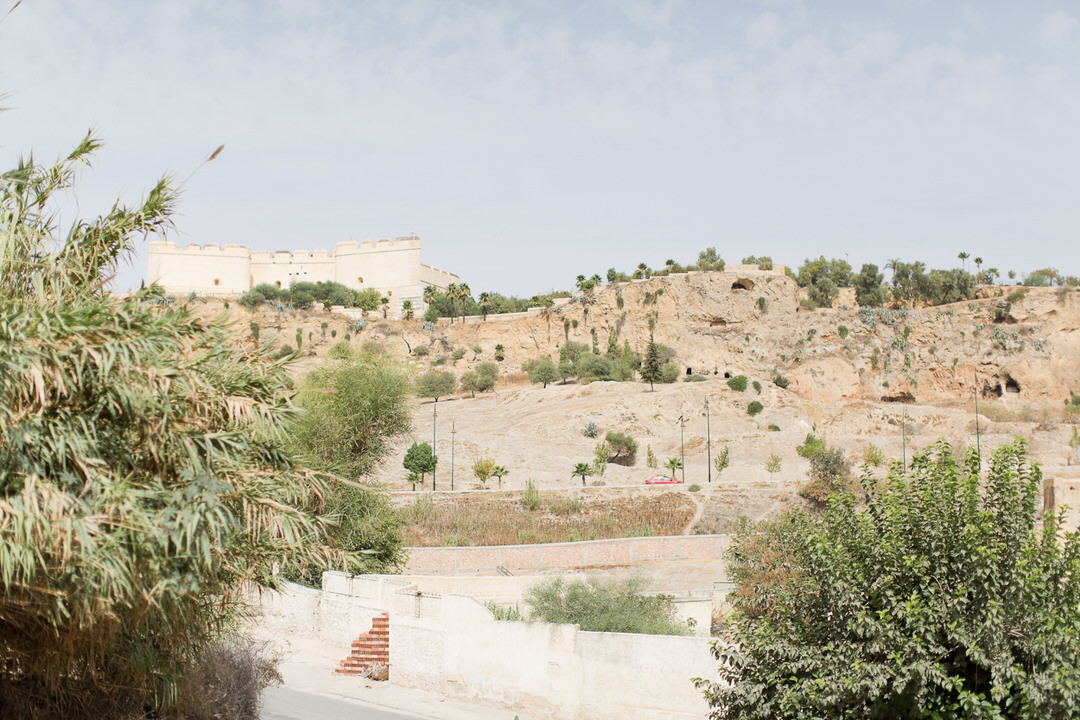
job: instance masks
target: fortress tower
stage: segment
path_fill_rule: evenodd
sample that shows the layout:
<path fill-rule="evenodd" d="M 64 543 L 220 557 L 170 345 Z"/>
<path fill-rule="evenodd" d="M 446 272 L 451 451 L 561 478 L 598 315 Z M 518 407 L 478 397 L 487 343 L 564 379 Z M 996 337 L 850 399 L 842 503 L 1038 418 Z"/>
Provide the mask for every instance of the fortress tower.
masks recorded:
<path fill-rule="evenodd" d="M 323 250 L 287 252 L 254 251 L 242 245 L 189 244 L 185 248 L 168 241 L 148 243 L 148 283 L 158 283 L 169 292 L 177 294 L 195 293 L 212 296 L 237 296 L 264 282 L 284 288 L 296 282 L 337 282 L 356 290 L 373 288 L 390 299 L 390 310 L 397 316 L 404 301 L 410 299 L 418 315 L 426 308 L 421 298 L 427 284 L 444 291 L 450 283 L 461 282 L 457 275 L 420 263 L 421 241 L 417 236 L 370 241 L 339 243 L 332 253 Z"/>

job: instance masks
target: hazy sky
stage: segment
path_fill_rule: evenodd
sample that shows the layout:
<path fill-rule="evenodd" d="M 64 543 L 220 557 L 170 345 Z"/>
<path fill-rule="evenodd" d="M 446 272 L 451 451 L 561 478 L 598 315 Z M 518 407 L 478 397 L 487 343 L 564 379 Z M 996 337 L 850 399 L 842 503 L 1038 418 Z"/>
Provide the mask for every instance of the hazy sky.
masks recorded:
<path fill-rule="evenodd" d="M 1048 265 L 1080 275 L 1080 2 L 911 0 L 838 2 L 639 0 L 462 2 L 433 0 L 260 2 L 237 0 L 26 0 L 0 24 L 0 87 L 8 111 L 0 115 L 0 169 L 32 149 L 39 160 L 53 160 L 94 126 L 107 141 L 78 195 L 82 213 L 102 211 L 117 197 L 136 202 L 163 172 L 185 178 L 221 143 L 225 151 L 186 181 L 175 242 L 240 243 L 264 250 L 331 249 L 338 241 L 421 235 L 424 262 L 458 273 L 473 289 L 525 294 L 571 285 L 576 275 L 696 259 L 699 250 L 713 245 L 729 263 L 755 253 L 794 266 L 817 254 L 882 265 L 891 256 L 952 268 L 960 251 L 982 256 L 987 266 L 1025 271 Z M 142 251 L 118 285 L 137 285 L 147 270 Z"/>

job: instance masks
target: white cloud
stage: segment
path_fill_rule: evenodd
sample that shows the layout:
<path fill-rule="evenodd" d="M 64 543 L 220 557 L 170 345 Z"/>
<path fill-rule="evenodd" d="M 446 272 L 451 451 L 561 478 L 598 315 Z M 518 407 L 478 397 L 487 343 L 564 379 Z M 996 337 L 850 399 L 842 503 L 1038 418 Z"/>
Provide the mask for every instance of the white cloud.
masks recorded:
<path fill-rule="evenodd" d="M 1057 10 L 1043 15 L 1039 21 L 1039 36 L 1042 43 L 1046 48 L 1053 50 L 1059 50 L 1071 47 L 1075 44 L 1080 22 L 1070 14 L 1062 10 Z"/>

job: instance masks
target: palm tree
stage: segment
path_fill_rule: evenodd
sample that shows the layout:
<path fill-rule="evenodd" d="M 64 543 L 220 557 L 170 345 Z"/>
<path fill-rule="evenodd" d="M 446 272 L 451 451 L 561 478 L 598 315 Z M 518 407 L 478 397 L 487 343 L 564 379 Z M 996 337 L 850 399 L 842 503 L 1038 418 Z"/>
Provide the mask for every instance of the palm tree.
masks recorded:
<path fill-rule="evenodd" d="M 427 307 L 431 307 L 436 300 L 438 295 L 438 291 L 436 287 L 432 285 L 427 285 L 424 289 L 422 299 Z"/>
<path fill-rule="evenodd" d="M 402 304 L 402 311 L 406 320 L 412 320 L 414 316 L 414 310 L 412 302 L 410 299 L 405 299 Z"/>
<path fill-rule="evenodd" d="M 885 263 L 884 267 L 892 271 L 892 275 L 891 282 L 893 286 L 895 286 L 896 272 L 897 268 L 903 263 L 899 258 L 894 258 L 889 260 Z"/>
<path fill-rule="evenodd" d="M 963 268 L 966 272 L 966 261 L 970 256 L 970 254 L 966 252 L 960 252 L 958 255 L 958 259 L 961 259 L 963 264 Z"/>
<path fill-rule="evenodd" d="M 983 259 L 980 257 L 975 257 L 973 262 L 976 266 L 977 270 L 976 277 L 978 283 L 978 276 L 981 272 L 981 266 L 983 263 Z"/>
<path fill-rule="evenodd" d="M 575 284 L 579 291 L 583 290 L 583 286 L 586 281 L 586 276 L 582 274 L 579 274 L 576 279 Z"/>
<path fill-rule="evenodd" d="M 490 307 L 491 297 L 490 293 L 486 292 L 481 292 L 479 296 L 479 303 L 484 322 L 485 320 Z"/>
<path fill-rule="evenodd" d="M 594 471 L 590 463 L 577 463 L 571 473 L 572 477 L 581 477 L 583 486 L 584 488 L 586 485 L 586 477 L 595 475 Z"/>
<path fill-rule="evenodd" d="M 597 273 L 590 278 L 590 282 L 592 282 L 594 287 L 598 287 L 603 284 L 603 280 L 601 276 Z"/>
<path fill-rule="evenodd" d="M 674 478 L 675 472 L 683 467 L 683 463 L 681 459 L 676 457 L 672 457 L 665 462 L 665 466 L 671 471 L 671 477 Z"/>
<path fill-rule="evenodd" d="M 385 320 L 387 318 L 387 314 L 390 301 L 388 297 L 384 296 L 380 298 L 380 303 L 382 307 L 382 311 Z"/>
<path fill-rule="evenodd" d="M 445 293 L 446 296 L 449 301 L 450 311 L 450 323 L 453 324 L 455 308 L 455 303 L 458 292 L 458 287 L 456 283 L 451 283 L 447 285 Z"/>
<path fill-rule="evenodd" d="M 502 478 L 508 474 L 507 469 L 503 466 L 496 466 L 491 470 L 491 475 L 496 477 L 498 480 L 500 488 L 502 484 Z"/>
<path fill-rule="evenodd" d="M 458 286 L 458 297 L 462 303 L 461 316 L 461 321 L 464 321 L 466 310 L 466 306 L 465 301 L 472 296 L 471 289 L 467 283 L 460 283 Z"/>

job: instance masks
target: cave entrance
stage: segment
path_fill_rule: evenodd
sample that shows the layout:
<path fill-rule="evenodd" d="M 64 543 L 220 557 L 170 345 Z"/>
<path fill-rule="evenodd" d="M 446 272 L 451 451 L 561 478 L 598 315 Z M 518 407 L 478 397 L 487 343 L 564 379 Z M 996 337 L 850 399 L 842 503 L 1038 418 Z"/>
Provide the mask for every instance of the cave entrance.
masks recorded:
<path fill-rule="evenodd" d="M 731 290 L 744 290 L 748 291 L 754 289 L 754 282 L 747 278 L 738 278 L 731 286 Z"/>
<path fill-rule="evenodd" d="M 1021 390 L 1019 384 L 1012 378 L 1006 375 L 1004 386 L 1005 392 L 1008 393 L 1019 394 Z"/>

